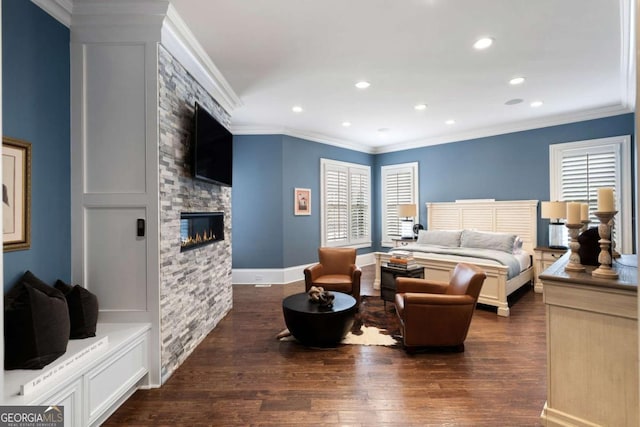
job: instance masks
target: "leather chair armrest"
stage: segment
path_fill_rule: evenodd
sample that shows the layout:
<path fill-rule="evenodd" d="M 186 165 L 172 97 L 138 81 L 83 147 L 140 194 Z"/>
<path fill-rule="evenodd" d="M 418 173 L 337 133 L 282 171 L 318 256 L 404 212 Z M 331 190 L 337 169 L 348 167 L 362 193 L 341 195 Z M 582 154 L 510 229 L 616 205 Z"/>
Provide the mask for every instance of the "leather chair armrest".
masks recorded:
<path fill-rule="evenodd" d="M 352 281 L 352 294 L 356 300 L 357 305 L 361 304 L 360 303 L 360 294 L 361 280 L 362 270 L 356 265 L 351 265 L 350 269 L 351 273 Z"/>
<path fill-rule="evenodd" d="M 404 301 L 405 307 L 412 304 L 449 306 L 456 305 L 474 305 L 475 301 L 473 297 L 469 295 L 455 295 L 437 294 L 415 293 L 404 293 Z"/>
<path fill-rule="evenodd" d="M 444 294 L 449 284 L 446 282 L 442 282 L 438 281 L 421 279 L 416 278 L 396 277 L 396 292 L 401 293 L 412 292 L 421 293 Z"/>
<path fill-rule="evenodd" d="M 315 264 L 311 266 L 304 269 L 305 285 L 306 291 L 308 291 L 312 285 L 313 281 L 315 280 L 323 274 L 323 266 L 320 264 Z"/>

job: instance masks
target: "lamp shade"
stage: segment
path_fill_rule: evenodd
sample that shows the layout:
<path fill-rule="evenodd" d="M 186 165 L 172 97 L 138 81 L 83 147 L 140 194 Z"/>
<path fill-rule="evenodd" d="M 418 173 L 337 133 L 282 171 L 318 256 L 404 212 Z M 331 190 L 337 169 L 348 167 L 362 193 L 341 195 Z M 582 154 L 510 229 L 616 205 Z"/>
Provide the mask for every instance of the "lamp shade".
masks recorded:
<path fill-rule="evenodd" d="M 541 218 L 557 219 L 566 218 L 567 212 L 566 202 L 554 201 L 550 201 L 546 202 L 541 202 Z"/>
<path fill-rule="evenodd" d="M 398 207 L 398 216 L 401 217 L 415 217 L 416 215 L 416 205 L 414 204 L 399 204 Z"/>

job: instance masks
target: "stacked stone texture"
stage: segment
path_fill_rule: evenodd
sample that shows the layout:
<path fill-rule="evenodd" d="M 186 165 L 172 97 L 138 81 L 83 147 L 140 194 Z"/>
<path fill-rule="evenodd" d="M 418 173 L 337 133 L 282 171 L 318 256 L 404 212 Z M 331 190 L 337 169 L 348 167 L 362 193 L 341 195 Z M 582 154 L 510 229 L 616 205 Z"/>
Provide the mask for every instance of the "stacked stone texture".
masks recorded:
<path fill-rule="evenodd" d="M 229 115 L 179 63 L 163 47 L 159 47 L 158 87 L 159 91 L 159 135 L 160 245 L 160 268 L 161 358 L 163 383 L 229 311 L 232 306 L 231 253 L 231 188 L 194 180 L 192 176 L 189 156 L 194 108 L 196 100 L 221 123 L 228 127 L 230 120 Z M 180 212 L 224 212 L 224 226 L 225 240 L 188 251 L 180 252 Z"/>

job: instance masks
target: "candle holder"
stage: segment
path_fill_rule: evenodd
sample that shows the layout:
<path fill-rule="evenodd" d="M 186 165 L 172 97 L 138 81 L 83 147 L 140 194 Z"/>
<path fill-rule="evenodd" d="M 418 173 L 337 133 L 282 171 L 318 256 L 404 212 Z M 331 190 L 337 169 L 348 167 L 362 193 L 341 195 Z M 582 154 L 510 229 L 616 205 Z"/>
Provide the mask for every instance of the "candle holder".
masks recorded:
<path fill-rule="evenodd" d="M 615 219 L 615 215 L 609 222 L 609 224 L 611 228 L 610 234 L 611 248 L 611 254 L 614 259 L 619 257 L 620 259 L 621 255 L 616 249 L 615 232 L 616 234 Z"/>
<path fill-rule="evenodd" d="M 595 277 L 609 279 L 618 279 L 618 274 L 611 269 L 612 259 L 610 252 L 611 242 L 611 227 L 610 222 L 617 212 L 618 211 L 597 211 L 594 213 L 600 221 L 598 227 L 598 231 L 600 238 L 599 242 L 601 250 L 598 257 L 599 267 L 590 274 Z"/>
<path fill-rule="evenodd" d="M 574 272 L 580 272 L 585 271 L 585 267 L 581 263 L 580 257 L 578 253 L 580 245 L 577 238 L 580 230 L 583 226 L 582 224 L 566 224 L 566 226 L 569 230 L 569 234 L 570 238 L 569 246 L 571 251 L 569 262 L 565 267 L 565 271 Z"/>

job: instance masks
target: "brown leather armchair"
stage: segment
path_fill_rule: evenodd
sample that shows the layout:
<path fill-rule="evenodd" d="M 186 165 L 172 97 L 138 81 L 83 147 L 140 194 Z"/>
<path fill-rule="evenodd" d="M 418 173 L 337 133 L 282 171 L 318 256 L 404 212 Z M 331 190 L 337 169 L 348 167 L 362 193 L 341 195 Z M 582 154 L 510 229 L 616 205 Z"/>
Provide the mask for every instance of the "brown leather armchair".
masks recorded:
<path fill-rule="evenodd" d="M 464 344 L 480 291 L 486 276 L 483 270 L 476 266 L 464 263 L 459 263 L 454 270 L 449 283 L 420 279 L 397 277 L 396 282 L 397 287 L 395 301 L 397 314 L 401 324 L 404 345 L 407 352 L 412 352 L 418 347 L 451 347 L 457 351 L 464 352 Z"/>
<path fill-rule="evenodd" d="M 356 300 L 357 306 L 360 302 L 360 290 L 361 270 L 356 264 L 356 249 L 350 248 L 334 248 L 322 247 L 318 249 L 319 263 L 309 267 L 304 270 L 305 280 L 305 288 L 307 292 L 313 286 L 318 286 L 322 287 L 326 290 L 346 293 L 352 295 Z"/>

